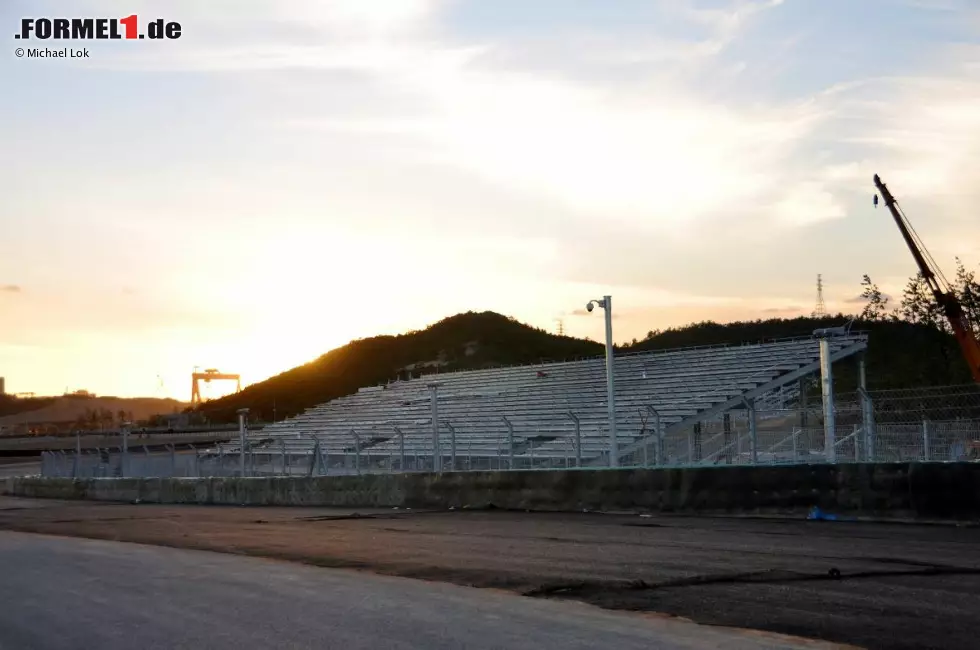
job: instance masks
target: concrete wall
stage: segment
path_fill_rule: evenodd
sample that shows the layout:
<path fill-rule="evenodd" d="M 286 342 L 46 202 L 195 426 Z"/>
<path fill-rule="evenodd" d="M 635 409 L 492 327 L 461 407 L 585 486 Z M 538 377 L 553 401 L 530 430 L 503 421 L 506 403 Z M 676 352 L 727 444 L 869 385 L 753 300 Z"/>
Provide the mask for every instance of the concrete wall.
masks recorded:
<path fill-rule="evenodd" d="M 77 479 L 9 478 L 2 485 L 4 494 L 29 497 L 177 504 L 335 506 L 347 507 L 478 508 L 490 505 L 510 509 L 579 511 L 590 510 L 731 513 L 802 513 L 816 505 L 829 512 L 850 515 L 980 520 L 980 463 L 895 463 L 764 467 L 698 468 L 694 469 L 492 472 L 374 475 L 302 478 L 120 479 Z"/>

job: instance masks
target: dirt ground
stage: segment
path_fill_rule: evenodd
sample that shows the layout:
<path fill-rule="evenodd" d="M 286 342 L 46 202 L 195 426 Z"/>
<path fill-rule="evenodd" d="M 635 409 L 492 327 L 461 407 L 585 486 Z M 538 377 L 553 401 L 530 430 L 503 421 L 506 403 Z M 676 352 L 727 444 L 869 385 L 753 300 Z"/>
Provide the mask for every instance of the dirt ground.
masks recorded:
<path fill-rule="evenodd" d="M 976 648 L 974 625 L 980 613 L 980 528 L 964 527 L 766 519 L 470 511 L 434 512 L 284 508 L 210 507 L 105 504 L 0 498 L 0 529 L 135 542 L 254 555 L 481 587 L 505 588 L 528 596 L 577 599 L 607 608 L 657 612 L 689 618 L 702 623 L 754 628 L 875 648 Z"/>

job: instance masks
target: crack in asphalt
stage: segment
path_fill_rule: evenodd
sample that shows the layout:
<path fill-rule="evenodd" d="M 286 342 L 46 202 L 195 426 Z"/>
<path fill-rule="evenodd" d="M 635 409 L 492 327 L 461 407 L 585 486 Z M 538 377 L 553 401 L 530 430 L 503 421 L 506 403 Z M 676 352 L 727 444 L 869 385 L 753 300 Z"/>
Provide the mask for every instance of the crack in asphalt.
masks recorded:
<path fill-rule="evenodd" d="M 767 569 L 759 571 L 721 574 L 705 574 L 651 583 L 641 579 L 626 581 L 576 581 L 542 585 L 523 592 L 524 597 L 544 597 L 554 595 L 568 595 L 582 593 L 653 590 L 716 584 L 773 584 L 816 581 L 837 581 L 885 577 L 918 576 L 980 575 L 980 568 L 958 567 L 912 562 L 894 558 L 863 558 L 882 562 L 901 563 L 922 567 L 917 569 L 873 570 L 842 573 L 833 566 L 825 573 L 807 573 L 776 569 Z"/>

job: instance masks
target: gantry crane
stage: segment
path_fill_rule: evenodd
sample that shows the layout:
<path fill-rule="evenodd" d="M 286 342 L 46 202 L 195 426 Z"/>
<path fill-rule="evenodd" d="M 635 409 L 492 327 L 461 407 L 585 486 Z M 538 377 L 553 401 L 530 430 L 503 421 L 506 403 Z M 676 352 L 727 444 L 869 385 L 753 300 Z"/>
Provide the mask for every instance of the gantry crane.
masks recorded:
<path fill-rule="evenodd" d="M 972 374 L 974 381 L 980 383 L 980 342 L 975 334 L 959 300 L 910 224 L 893 196 L 877 174 L 874 177 L 874 182 L 902 235 L 919 268 L 920 274 L 929 287 L 936 302 L 942 310 L 950 325 Z M 876 206 L 878 197 L 874 199 Z"/>
<path fill-rule="evenodd" d="M 240 375 L 236 374 L 221 373 L 216 369 L 207 369 L 203 372 L 192 372 L 192 389 L 191 402 L 193 406 L 202 402 L 199 383 L 202 379 L 206 384 L 214 380 L 229 380 L 236 381 L 236 392 L 240 392 L 241 388 Z"/>

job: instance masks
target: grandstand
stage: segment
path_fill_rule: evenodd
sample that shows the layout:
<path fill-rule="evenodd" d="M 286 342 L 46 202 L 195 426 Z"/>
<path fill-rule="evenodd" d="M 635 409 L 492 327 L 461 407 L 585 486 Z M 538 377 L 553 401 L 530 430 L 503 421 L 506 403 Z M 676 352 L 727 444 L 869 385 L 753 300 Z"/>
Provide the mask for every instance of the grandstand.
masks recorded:
<path fill-rule="evenodd" d="M 320 474 L 371 471 L 412 471 L 602 466 L 608 464 L 609 442 L 604 358 L 439 374 L 362 389 L 357 393 L 322 404 L 251 434 L 246 444 L 254 474 L 307 472 Z M 782 403 L 792 398 L 801 378 L 819 373 L 819 346 L 816 338 L 799 338 L 744 345 L 702 347 L 621 355 L 614 360 L 618 445 L 622 466 L 686 464 L 727 460 L 744 451 L 742 435 L 731 426 L 733 415 L 743 419 L 762 404 Z M 850 333 L 829 339 L 832 362 L 866 350 L 866 335 Z M 230 443 L 217 449 L 219 458 L 239 449 Z M 433 432 L 433 394 L 439 435 Z"/>

